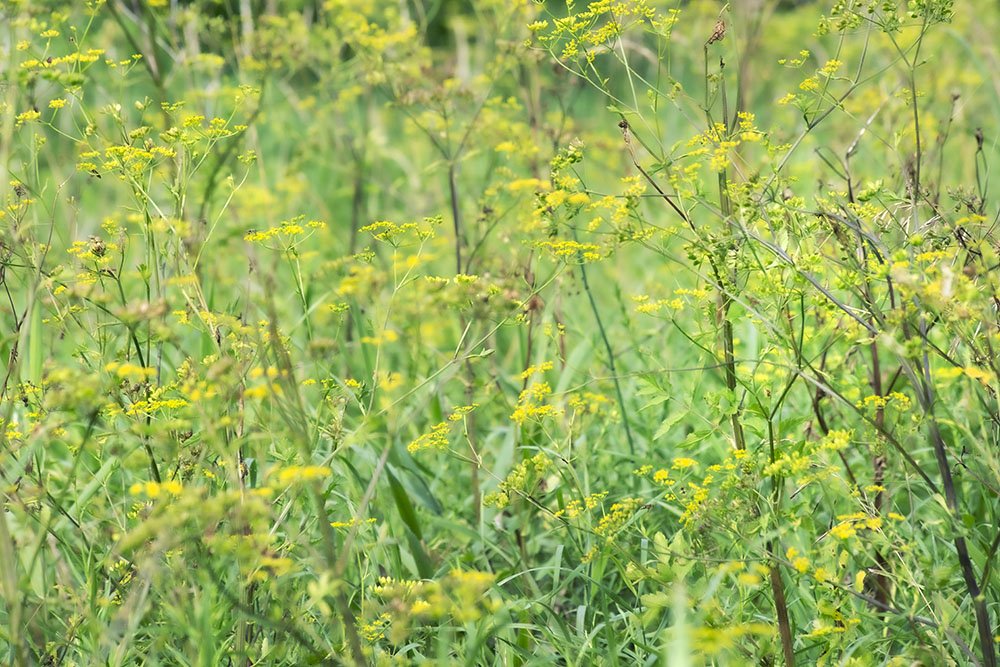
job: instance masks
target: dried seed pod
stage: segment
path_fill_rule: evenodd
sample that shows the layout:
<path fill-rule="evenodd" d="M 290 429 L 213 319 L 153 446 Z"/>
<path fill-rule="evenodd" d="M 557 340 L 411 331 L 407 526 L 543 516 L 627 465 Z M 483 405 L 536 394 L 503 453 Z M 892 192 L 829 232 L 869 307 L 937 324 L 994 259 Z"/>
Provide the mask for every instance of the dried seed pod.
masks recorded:
<path fill-rule="evenodd" d="M 726 27 L 725 23 L 721 18 L 717 20 L 712 33 L 706 44 L 710 45 L 725 38 Z"/>
<path fill-rule="evenodd" d="M 100 237 L 92 236 L 89 238 L 90 244 L 90 253 L 97 257 L 103 257 L 106 251 L 106 245 Z"/>

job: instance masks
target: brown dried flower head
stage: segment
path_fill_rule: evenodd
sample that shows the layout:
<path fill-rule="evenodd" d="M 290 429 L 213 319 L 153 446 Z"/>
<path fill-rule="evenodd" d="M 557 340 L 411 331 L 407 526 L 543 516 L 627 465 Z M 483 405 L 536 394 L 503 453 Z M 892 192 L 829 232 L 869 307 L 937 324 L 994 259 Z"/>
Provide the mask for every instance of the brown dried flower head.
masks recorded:
<path fill-rule="evenodd" d="M 710 45 L 725 38 L 726 25 L 722 18 L 717 20 L 712 33 L 706 44 Z"/>

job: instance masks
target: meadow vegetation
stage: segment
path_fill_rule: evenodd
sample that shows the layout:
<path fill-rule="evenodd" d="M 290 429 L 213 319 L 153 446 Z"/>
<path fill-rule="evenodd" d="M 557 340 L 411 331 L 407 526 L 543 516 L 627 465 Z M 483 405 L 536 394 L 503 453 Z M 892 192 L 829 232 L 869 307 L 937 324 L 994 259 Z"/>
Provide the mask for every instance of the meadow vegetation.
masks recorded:
<path fill-rule="evenodd" d="M 1000 10 L 995 3 L 945 0 L 601 0 L 586 2 L 511 0 L 0 0 L 0 165 L 0 372 L 0 663 L 16 665 L 979 665 L 995 667 L 1000 631 L 1000 247 L 992 170 L 1000 134 Z"/>

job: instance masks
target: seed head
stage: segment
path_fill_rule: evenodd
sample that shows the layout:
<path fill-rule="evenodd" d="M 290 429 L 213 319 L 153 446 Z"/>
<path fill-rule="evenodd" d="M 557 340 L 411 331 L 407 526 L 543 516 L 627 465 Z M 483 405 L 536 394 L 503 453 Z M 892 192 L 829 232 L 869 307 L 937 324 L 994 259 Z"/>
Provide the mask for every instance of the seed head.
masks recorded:
<path fill-rule="evenodd" d="M 725 38 L 726 27 L 725 23 L 721 18 L 717 20 L 712 33 L 706 44 L 710 45 Z"/>

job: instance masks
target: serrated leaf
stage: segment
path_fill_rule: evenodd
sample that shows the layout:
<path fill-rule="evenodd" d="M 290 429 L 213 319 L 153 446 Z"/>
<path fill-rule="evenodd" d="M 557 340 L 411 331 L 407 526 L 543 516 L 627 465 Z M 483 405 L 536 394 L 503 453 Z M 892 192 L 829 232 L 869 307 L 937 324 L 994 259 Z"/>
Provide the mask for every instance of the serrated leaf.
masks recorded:
<path fill-rule="evenodd" d="M 710 430 L 701 430 L 690 433 L 682 442 L 677 445 L 677 447 L 682 449 L 689 448 L 695 445 L 710 436 L 714 432 L 714 428 Z"/>
<path fill-rule="evenodd" d="M 639 412 L 643 411 L 649 408 L 654 406 L 659 405 L 665 402 L 670 398 L 668 394 L 663 394 L 663 395 L 656 397 L 639 408 Z"/>
<path fill-rule="evenodd" d="M 684 418 L 685 413 L 681 412 L 677 412 L 665 418 L 653 436 L 653 441 L 657 440 L 666 434 L 670 429 Z"/>

